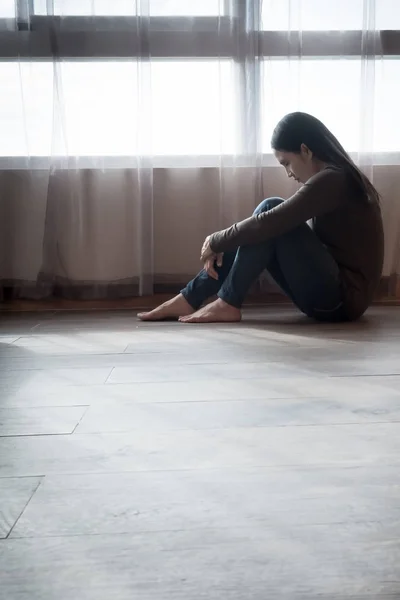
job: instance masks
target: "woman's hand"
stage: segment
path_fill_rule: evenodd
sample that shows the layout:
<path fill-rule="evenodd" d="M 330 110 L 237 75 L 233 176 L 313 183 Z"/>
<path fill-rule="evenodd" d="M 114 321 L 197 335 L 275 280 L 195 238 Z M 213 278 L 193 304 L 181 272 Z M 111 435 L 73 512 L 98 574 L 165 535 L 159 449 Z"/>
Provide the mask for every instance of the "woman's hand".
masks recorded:
<path fill-rule="evenodd" d="M 204 264 L 204 268 L 208 275 L 214 279 L 218 280 L 218 274 L 215 268 L 215 261 L 218 267 L 222 267 L 223 257 L 223 253 L 217 254 L 213 252 L 210 246 L 210 237 L 207 237 L 203 245 L 201 253 L 201 259 Z"/>
<path fill-rule="evenodd" d="M 208 236 L 205 240 L 202 247 L 201 254 L 201 261 L 204 262 L 212 257 L 215 257 L 216 255 L 212 250 L 210 246 L 210 236 Z"/>

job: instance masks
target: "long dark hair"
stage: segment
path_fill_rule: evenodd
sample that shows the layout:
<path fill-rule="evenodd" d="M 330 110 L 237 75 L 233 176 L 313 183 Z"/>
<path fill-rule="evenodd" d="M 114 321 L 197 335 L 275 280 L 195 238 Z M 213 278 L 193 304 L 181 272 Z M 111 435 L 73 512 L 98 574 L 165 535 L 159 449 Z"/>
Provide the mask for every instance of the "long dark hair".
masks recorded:
<path fill-rule="evenodd" d="M 272 136 L 271 145 L 274 150 L 299 153 L 303 143 L 308 147 L 316 158 L 330 165 L 343 169 L 348 175 L 355 188 L 365 197 L 370 200 L 379 201 L 379 194 L 368 178 L 356 165 L 334 135 L 321 121 L 309 114 L 301 112 L 293 112 L 282 118 L 275 128 Z"/>

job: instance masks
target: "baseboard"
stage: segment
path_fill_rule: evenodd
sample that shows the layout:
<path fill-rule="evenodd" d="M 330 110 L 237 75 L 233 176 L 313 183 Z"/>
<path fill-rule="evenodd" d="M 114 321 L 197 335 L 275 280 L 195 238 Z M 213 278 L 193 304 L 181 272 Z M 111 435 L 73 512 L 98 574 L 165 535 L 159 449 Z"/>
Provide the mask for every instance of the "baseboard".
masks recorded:
<path fill-rule="evenodd" d="M 400 275 L 396 274 L 391 275 L 382 277 L 376 297 L 377 302 L 391 301 L 396 303 L 400 303 Z"/>
<path fill-rule="evenodd" d="M 27 300 L 17 299 L 0 303 L 0 311 L 25 312 L 66 310 L 64 311 L 103 310 L 130 310 L 149 309 L 156 306 L 180 291 L 185 286 L 184 282 L 174 282 L 170 280 L 159 281 L 154 285 L 155 292 L 152 296 L 120 298 L 110 298 L 102 300 L 96 300 L 92 299 L 82 300 L 59 298 L 51 298 L 44 300 Z M 256 305 L 291 304 L 287 297 L 276 287 L 268 282 L 263 281 L 253 287 L 246 301 L 247 306 Z M 382 277 L 375 301 L 378 304 L 400 306 L 400 275 Z"/>

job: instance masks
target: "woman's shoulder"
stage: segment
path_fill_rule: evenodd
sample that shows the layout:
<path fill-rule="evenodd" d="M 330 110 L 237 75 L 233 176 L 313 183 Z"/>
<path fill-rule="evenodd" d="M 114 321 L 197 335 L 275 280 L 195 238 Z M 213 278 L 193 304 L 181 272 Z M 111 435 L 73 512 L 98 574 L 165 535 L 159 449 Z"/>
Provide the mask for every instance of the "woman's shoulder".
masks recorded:
<path fill-rule="evenodd" d="M 367 207 L 375 207 L 379 208 L 379 198 L 378 194 L 369 196 L 354 179 L 349 172 L 342 168 L 333 166 L 328 166 L 309 179 L 306 185 L 314 194 L 318 194 L 325 197 L 340 196 L 344 204 L 351 202 L 352 206 L 362 206 L 364 210 Z"/>
<path fill-rule="evenodd" d="M 314 190 L 316 193 L 325 195 L 328 194 L 336 194 L 345 195 L 352 194 L 352 186 L 348 176 L 344 169 L 328 166 L 314 175 L 306 182 L 305 187 L 310 190 Z"/>
<path fill-rule="evenodd" d="M 326 183 L 337 182 L 343 184 L 347 182 L 348 178 L 345 170 L 339 167 L 332 166 L 328 166 L 323 169 L 314 175 L 307 181 L 306 185 L 311 184 L 322 182 Z"/>

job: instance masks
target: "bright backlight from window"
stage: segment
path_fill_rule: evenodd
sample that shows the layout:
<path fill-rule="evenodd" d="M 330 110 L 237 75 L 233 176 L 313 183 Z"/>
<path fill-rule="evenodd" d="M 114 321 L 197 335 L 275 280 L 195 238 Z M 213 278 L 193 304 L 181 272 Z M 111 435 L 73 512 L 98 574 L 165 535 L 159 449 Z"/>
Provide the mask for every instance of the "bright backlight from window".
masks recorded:
<path fill-rule="evenodd" d="M 276 60 L 264 61 L 264 96 L 263 100 L 264 116 L 264 151 L 270 151 L 270 141 L 272 132 L 275 125 L 284 114 L 299 110 L 310 113 L 323 121 L 332 131 L 347 150 L 357 150 L 359 139 L 359 128 L 361 69 L 360 60 L 308 60 Z"/>
<path fill-rule="evenodd" d="M 0 63 L 0 86 L 3 91 L 0 97 L 0 156 L 47 156 L 51 155 L 88 156 L 133 156 L 149 153 L 157 155 L 214 155 L 237 152 L 236 133 L 239 119 L 235 109 L 232 62 L 204 61 L 154 61 L 146 72 L 134 62 L 62 62 L 54 72 L 52 63 Z"/>
<path fill-rule="evenodd" d="M 139 66 L 135 61 L 65 61 L 55 67 L 51 62 L 0 62 L 0 156 L 133 156 L 147 154 L 159 156 L 198 156 L 240 153 L 239 132 L 243 130 L 238 107 L 240 95 L 236 86 L 235 65 L 233 61 L 159 60 Z M 365 93 L 360 60 L 308 59 L 298 60 L 272 59 L 264 61 L 263 108 L 263 151 L 269 154 L 271 133 L 278 120 L 286 113 L 297 110 L 309 112 L 322 120 L 349 151 L 369 150 L 398 152 L 397 116 L 400 93 L 400 59 L 376 60 L 375 67 L 374 119 L 362 119 L 373 126 L 373 148 L 361 148 L 361 99 Z"/>
<path fill-rule="evenodd" d="M 374 115 L 362 119 L 366 127 L 371 126 L 373 137 L 372 148 L 361 148 L 361 132 L 360 127 L 362 106 L 361 99 L 368 93 L 364 87 L 372 80 L 364 80 L 362 76 L 362 65 L 360 59 L 348 60 L 321 59 L 315 60 L 264 60 L 263 113 L 263 152 L 270 152 L 270 141 L 273 129 L 279 119 L 287 113 L 299 110 L 311 113 L 325 123 L 348 151 L 399 152 L 398 132 L 392 123 L 396 121 L 398 99 L 400 95 L 400 60 L 376 60 L 375 73 L 369 75 L 374 81 L 375 90 Z"/>
<path fill-rule="evenodd" d="M 370 10 L 369 3 L 362 0 L 263 0 L 262 18 L 263 29 L 275 31 L 300 30 L 320 31 L 327 30 L 362 30 L 366 28 L 373 29 L 400 29 L 400 0 L 376 0 L 375 14 Z"/>
<path fill-rule="evenodd" d="M 69 16 L 134 16 L 138 14 L 144 15 L 147 11 L 153 16 L 217 16 L 223 13 L 223 0 L 152 0 L 144 2 L 140 0 L 55 0 L 49 5 L 47 0 L 34 0 L 35 13 L 41 15 L 51 14 Z"/>
<path fill-rule="evenodd" d="M 0 0 L 0 18 L 15 18 L 15 0 Z"/>

